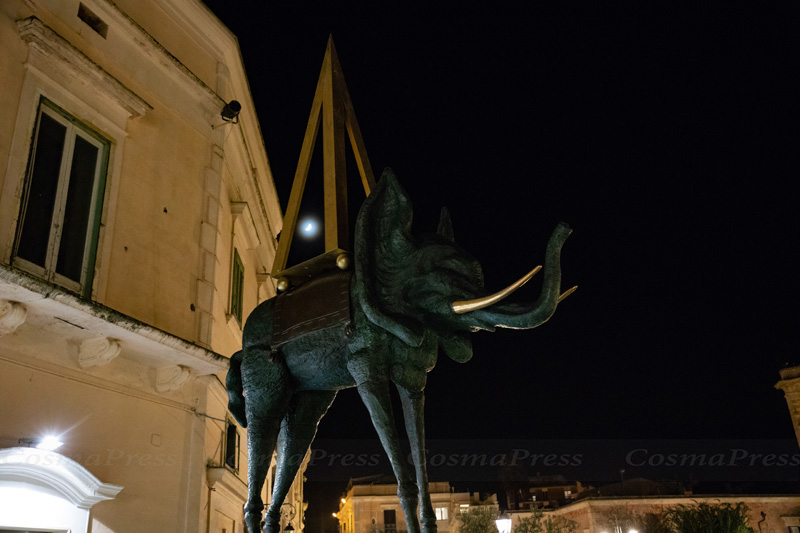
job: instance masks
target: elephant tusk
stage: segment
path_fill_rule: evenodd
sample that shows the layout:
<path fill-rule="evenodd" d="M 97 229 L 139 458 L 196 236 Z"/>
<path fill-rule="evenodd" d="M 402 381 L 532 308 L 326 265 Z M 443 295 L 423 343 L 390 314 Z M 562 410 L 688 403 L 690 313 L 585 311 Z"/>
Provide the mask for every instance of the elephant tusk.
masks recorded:
<path fill-rule="evenodd" d="M 461 301 L 456 301 L 451 304 L 454 313 L 461 314 L 485 308 L 502 300 L 521 287 L 537 273 L 541 270 L 542 266 L 539 265 L 517 281 L 506 288 L 494 294 L 477 299 Z"/>
<path fill-rule="evenodd" d="M 577 290 L 578 286 L 576 285 L 569 289 L 559 296 L 558 300 L 556 301 L 559 303 L 565 299 L 570 295 Z"/>

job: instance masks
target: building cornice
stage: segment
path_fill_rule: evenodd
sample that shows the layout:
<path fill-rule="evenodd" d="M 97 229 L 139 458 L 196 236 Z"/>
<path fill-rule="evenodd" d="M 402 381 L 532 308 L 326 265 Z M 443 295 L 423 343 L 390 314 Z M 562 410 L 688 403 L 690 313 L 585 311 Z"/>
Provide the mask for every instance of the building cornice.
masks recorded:
<path fill-rule="evenodd" d="M 247 484 L 243 481 L 226 467 L 207 467 L 206 476 L 208 486 L 213 490 L 224 492 L 227 497 L 242 501 L 246 501 L 248 496 Z"/>
<path fill-rule="evenodd" d="M 122 28 L 125 35 L 160 66 L 169 73 L 172 78 L 183 85 L 192 89 L 198 97 L 214 110 L 219 110 L 225 103 L 224 99 L 220 96 L 171 53 L 140 25 L 126 13 L 119 8 L 112 0 L 104 0 L 98 3 L 104 7 L 103 11 L 107 16 L 111 16 L 118 27 Z"/>
<path fill-rule="evenodd" d="M 40 52 L 47 58 L 59 62 L 61 66 L 69 69 L 75 78 L 84 80 L 108 95 L 129 113 L 132 118 L 141 116 L 154 108 L 129 88 L 88 57 L 34 15 L 17 21 L 17 28 L 22 40 Z"/>
<path fill-rule="evenodd" d="M 26 307 L 28 316 L 35 315 L 50 316 L 77 326 L 86 338 L 104 337 L 111 338 L 121 346 L 121 356 L 137 361 L 153 368 L 162 368 L 176 366 L 188 369 L 201 376 L 226 370 L 229 365 L 228 358 L 100 304 L 83 299 L 57 286 L 6 265 L 0 265 L 0 297 L 8 301 L 18 303 Z"/>

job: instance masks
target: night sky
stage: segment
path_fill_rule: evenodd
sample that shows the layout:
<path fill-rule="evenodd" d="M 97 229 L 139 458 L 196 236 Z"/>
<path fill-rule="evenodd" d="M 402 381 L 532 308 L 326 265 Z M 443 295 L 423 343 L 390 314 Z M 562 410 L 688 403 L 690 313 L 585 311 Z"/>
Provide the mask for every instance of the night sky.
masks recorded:
<path fill-rule="evenodd" d="M 281 202 L 285 209 L 328 35 L 332 33 L 373 169 L 392 167 L 415 204 L 415 232 L 434 231 L 441 205 L 451 210 L 457 242 L 481 260 L 488 290 L 499 290 L 541 261 L 548 234 L 561 219 L 575 229 L 562 254 L 565 286 L 580 285 L 547 324 L 534 330 L 474 334 L 474 359 L 463 366 L 442 357 L 428 379 L 426 416 L 429 440 L 560 439 L 573 443 L 588 439 L 794 439 L 783 393 L 773 388 L 785 363 L 800 364 L 797 321 L 800 182 L 798 178 L 800 31 L 800 5 L 796 2 L 534 2 L 490 8 L 488 3 L 222 2 L 205 2 L 238 37 Z M 373 439 L 375 434 L 355 391 L 343 391 L 319 429 L 319 440 Z M 539 292 L 533 281 L 513 298 L 533 301 Z M 314 468 L 309 468 L 309 497 L 315 502 Z M 324 512 L 335 510 L 335 491 Z"/>

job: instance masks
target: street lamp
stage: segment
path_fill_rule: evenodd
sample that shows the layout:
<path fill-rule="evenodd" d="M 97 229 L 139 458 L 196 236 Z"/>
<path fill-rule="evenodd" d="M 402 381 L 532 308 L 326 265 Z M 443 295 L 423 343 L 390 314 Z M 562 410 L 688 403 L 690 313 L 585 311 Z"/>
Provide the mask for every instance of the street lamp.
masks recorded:
<path fill-rule="evenodd" d="M 512 520 L 504 515 L 500 515 L 495 521 L 497 529 L 499 533 L 511 533 Z"/>
<path fill-rule="evenodd" d="M 296 510 L 293 504 L 286 502 L 282 504 L 280 511 L 281 511 L 281 523 L 285 520 L 287 525 L 283 529 L 283 531 L 289 533 L 294 531 L 294 528 L 292 524 L 292 521 L 296 515 Z"/>

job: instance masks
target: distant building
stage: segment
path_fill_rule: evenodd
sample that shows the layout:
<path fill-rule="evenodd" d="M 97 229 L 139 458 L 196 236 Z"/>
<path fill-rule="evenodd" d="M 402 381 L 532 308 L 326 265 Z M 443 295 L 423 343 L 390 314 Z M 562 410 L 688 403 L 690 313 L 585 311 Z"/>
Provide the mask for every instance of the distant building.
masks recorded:
<path fill-rule="evenodd" d="M 632 530 L 648 533 L 641 528 L 642 518 L 649 513 L 659 513 L 668 508 L 678 505 L 695 505 L 699 503 L 735 505 L 740 502 L 746 504 L 749 510 L 750 525 L 759 533 L 800 533 L 800 496 L 733 496 L 725 495 L 715 496 L 709 495 L 693 496 L 596 497 L 590 497 L 556 509 L 545 511 L 545 516 L 562 517 L 577 522 L 577 533 L 627 533 Z M 530 511 L 511 511 L 507 513 L 511 520 L 511 531 L 523 519 L 531 515 Z"/>
<path fill-rule="evenodd" d="M 529 477 L 525 480 L 520 480 L 506 491 L 508 509 L 512 510 L 521 509 L 530 509 L 533 504 L 541 508 L 556 507 L 570 503 L 576 499 L 589 488 L 583 485 L 578 481 L 569 481 L 562 475 L 537 475 Z"/>
<path fill-rule="evenodd" d="M 799 446 L 800 444 L 800 366 L 794 366 L 785 368 L 780 370 L 780 375 L 781 379 L 774 387 L 783 391 L 787 402 L 791 419 Z"/>
<path fill-rule="evenodd" d="M 224 381 L 230 355 L 241 347 L 243 318 L 259 303 L 275 294 L 268 277 L 283 219 L 236 38 L 200 0 L 6 0 L 0 6 L 0 338 L 0 530 L 95 532 L 243 532 L 242 507 L 247 491 L 246 433 L 229 415 Z M 302 469 L 289 496 L 287 514 L 295 530 L 303 529 Z M 51 432 L 64 443 L 52 453 L 32 447 Z"/>
<path fill-rule="evenodd" d="M 407 531 L 405 520 L 397 493 L 397 486 L 391 476 L 373 476 L 365 478 L 359 478 L 351 480 L 339 506 L 336 516 L 339 522 L 340 533 L 390 533 Z M 495 515 L 499 509 L 495 494 L 482 501 L 478 494 L 463 492 L 456 493 L 448 482 L 432 482 L 429 484 L 432 504 L 437 520 L 437 529 L 441 532 L 457 531 L 458 524 L 457 515 L 472 508 L 479 507 L 491 510 Z"/>
<path fill-rule="evenodd" d="M 606 485 L 596 488 L 590 488 L 582 493 L 578 499 L 589 497 L 630 497 L 653 496 L 692 496 L 692 491 L 684 483 L 669 481 L 655 481 L 643 478 L 634 478 L 620 482 Z"/>

